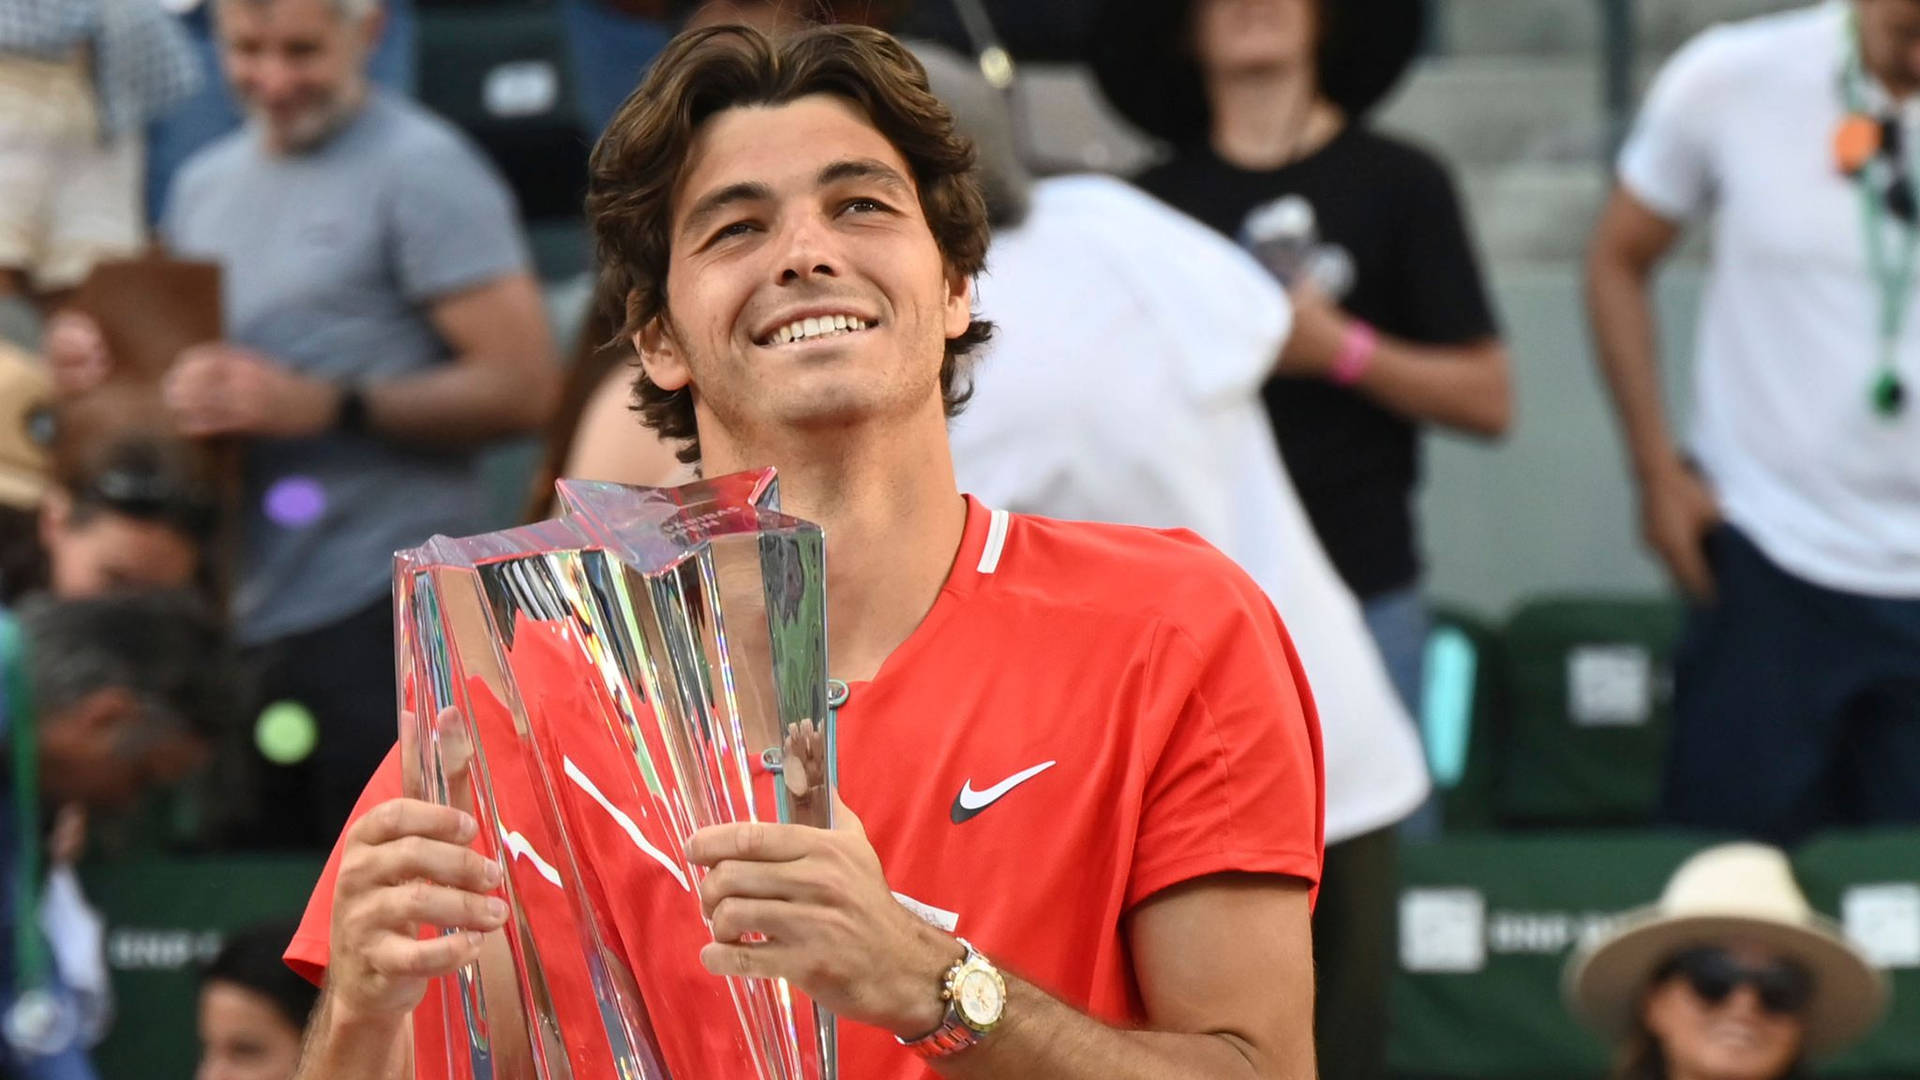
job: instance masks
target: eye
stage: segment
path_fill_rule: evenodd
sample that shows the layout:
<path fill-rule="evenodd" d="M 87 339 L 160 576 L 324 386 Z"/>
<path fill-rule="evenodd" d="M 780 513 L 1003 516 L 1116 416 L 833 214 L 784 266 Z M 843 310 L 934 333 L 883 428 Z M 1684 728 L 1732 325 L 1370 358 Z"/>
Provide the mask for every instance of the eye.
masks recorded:
<path fill-rule="evenodd" d="M 885 204 L 873 198 L 861 197 L 849 200 L 843 207 L 843 213 L 858 213 L 862 214 L 886 212 L 891 209 Z"/>
<path fill-rule="evenodd" d="M 752 221 L 743 219 L 729 224 L 716 231 L 708 243 L 714 243 L 745 235 L 757 228 Z"/>

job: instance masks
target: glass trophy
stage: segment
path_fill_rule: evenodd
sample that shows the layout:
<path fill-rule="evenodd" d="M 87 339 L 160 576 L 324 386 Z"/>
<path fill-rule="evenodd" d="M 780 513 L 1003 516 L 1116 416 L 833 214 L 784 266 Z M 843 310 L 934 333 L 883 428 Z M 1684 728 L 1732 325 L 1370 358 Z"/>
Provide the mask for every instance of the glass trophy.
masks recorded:
<path fill-rule="evenodd" d="M 705 870 L 684 858 L 693 832 L 715 823 L 757 821 L 831 827 L 835 769 L 833 716 L 827 705 L 824 539 L 819 527 L 779 513 L 775 472 L 769 468 L 665 489 L 560 480 L 560 517 L 479 537 L 435 539 L 395 557 L 396 659 L 407 794 L 472 811 L 481 826 L 476 848 L 502 866 L 510 918 L 472 966 L 435 984 L 415 1021 L 415 1055 L 422 1075 L 647 1080 L 836 1080 L 834 1019 L 783 981 L 714 977 L 699 966 L 700 947 L 713 940 L 696 891 Z"/>

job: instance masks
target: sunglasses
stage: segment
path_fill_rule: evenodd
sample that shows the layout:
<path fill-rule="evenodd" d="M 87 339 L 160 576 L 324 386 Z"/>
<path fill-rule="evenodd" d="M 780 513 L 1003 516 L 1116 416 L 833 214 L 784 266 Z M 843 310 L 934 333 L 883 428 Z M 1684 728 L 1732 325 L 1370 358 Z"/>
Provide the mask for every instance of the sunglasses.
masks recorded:
<path fill-rule="evenodd" d="M 1777 1015 L 1791 1016 L 1803 1013 L 1812 995 L 1813 979 L 1805 968 L 1793 962 L 1781 960 L 1754 967 L 1741 965 L 1724 948 L 1704 947 L 1684 951 L 1667 962 L 1656 977 L 1656 983 L 1677 975 L 1685 978 L 1693 991 L 1701 1000 L 1714 1005 L 1722 1003 L 1741 985 L 1752 986 L 1764 1011 Z"/>

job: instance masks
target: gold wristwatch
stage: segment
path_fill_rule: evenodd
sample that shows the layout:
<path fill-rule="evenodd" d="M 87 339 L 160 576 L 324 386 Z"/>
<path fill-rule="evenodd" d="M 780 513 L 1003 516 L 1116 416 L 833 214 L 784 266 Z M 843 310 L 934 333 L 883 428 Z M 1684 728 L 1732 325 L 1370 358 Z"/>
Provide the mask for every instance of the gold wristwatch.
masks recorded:
<path fill-rule="evenodd" d="M 913 1040 L 899 1039 L 900 1043 L 927 1060 L 944 1057 L 977 1044 L 1003 1019 L 1007 996 L 1005 981 L 997 969 L 965 939 L 957 939 L 966 950 L 966 956 L 945 973 L 941 998 L 946 1004 L 946 1015 L 941 1025 L 929 1034 Z"/>

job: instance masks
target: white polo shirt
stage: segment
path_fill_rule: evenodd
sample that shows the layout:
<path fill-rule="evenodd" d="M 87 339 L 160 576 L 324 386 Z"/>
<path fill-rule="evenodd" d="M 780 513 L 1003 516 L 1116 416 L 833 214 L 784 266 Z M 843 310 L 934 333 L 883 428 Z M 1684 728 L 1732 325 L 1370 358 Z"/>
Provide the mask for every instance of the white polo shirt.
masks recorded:
<path fill-rule="evenodd" d="M 1848 25 L 1846 0 L 1714 28 L 1692 41 L 1670 61 L 1650 92 L 1618 165 L 1623 185 L 1652 210 L 1677 223 L 1716 211 L 1711 271 L 1699 327 L 1692 445 L 1727 514 L 1770 558 L 1797 577 L 1831 588 L 1879 596 L 1920 597 L 1920 298 L 1916 298 L 1897 350 L 1899 369 L 1908 391 L 1907 409 L 1895 419 L 1882 418 L 1869 407 L 1869 388 L 1878 370 L 1879 291 L 1870 272 L 1858 190 L 1834 163 L 1833 136 L 1846 111 L 1840 88 Z M 1904 109 L 1907 146 L 1920 134 L 1913 102 Z"/>
<path fill-rule="evenodd" d="M 953 425 L 952 444 L 960 486 L 991 505 L 1060 518 L 1192 529 L 1241 565 L 1271 598 L 1290 630 L 1320 711 L 1326 781 L 1326 839 L 1330 844 L 1396 822 L 1417 807 L 1429 789 L 1422 749 L 1353 599 L 1328 560 L 1292 488 L 1257 394 L 1290 328 L 1285 293 L 1247 253 L 1208 228 L 1120 180 L 1088 174 L 1036 182 L 1029 216 L 1019 227 L 996 232 L 978 291 L 979 307 L 998 329 L 975 369 L 975 398 Z"/>

